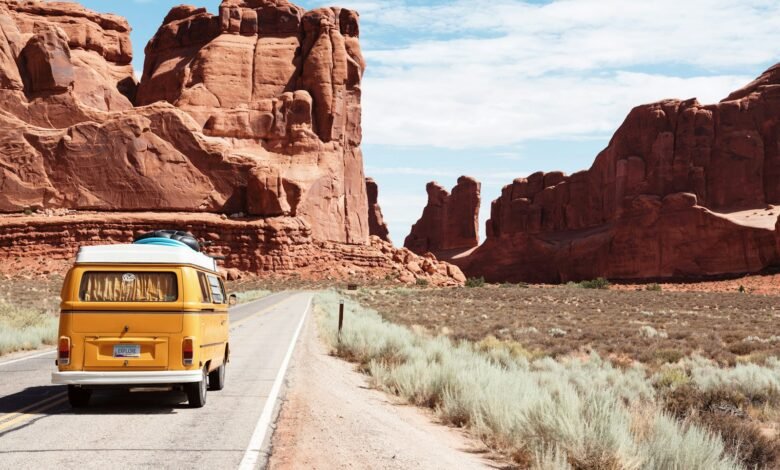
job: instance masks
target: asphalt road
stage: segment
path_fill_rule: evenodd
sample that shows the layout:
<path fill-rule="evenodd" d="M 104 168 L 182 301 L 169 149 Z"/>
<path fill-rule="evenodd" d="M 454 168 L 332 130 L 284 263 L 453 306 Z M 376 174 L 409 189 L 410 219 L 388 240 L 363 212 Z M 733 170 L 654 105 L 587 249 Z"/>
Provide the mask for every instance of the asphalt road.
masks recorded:
<path fill-rule="evenodd" d="M 199 409 L 187 408 L 186 395 L 176 392 L 128 392 L 109 390 L 95 392 L 88 408 L 75 411 L 68 406 L 65 386 L 50 385 L 50 375 L 54 368 L 54 353 L 37 353 L 7 361 L 0 360 L 0 469 L 83 468 L 255 468 L 264 463 L 274 408 L 278 406 L 278 394 L 294 344 L 310 306 L 311 294 L 281 293 L 260 300 L 231 308 L 231 361 L 228 365 L 225 390 L 208 392 L 206 407 Z"/>

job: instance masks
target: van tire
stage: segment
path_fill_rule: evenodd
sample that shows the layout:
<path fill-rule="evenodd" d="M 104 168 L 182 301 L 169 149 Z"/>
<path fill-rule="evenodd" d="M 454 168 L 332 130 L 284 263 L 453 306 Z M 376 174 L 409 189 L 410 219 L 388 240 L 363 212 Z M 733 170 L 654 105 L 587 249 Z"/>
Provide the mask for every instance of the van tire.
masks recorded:
<path fill-rule="evenodd" d="M 188 398 L 189 407 L 194 408 L 202 408 L 206 403 L 208 379 L 207 366 L 202 371 L 202 380 L 198 382 L 190 383 L 185 384 L 184 388 Z"/>
<path fill-rule="evenodd" d="M 209 390 L 214 391 L 219 391 L 223 389 L 225 382 L 226 364 L 224 361 L 220 366 L 209 374 L 208 379 L 209 386 Z"/>
<path fill-rule="evenodd" d="M 82 408 L 86 407 L 89 403 L 92 394 L 92 390 L 86 389 L 72 385 L 68 385 L 68 400 L 72 408 Z"/>

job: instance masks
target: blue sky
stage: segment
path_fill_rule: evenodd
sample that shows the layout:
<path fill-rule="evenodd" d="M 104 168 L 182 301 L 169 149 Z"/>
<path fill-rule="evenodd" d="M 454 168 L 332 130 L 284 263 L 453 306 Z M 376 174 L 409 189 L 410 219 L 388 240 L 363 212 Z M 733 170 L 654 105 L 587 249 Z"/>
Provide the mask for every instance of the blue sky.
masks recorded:
<path fill-rule="evenodd" d="M 361 12 L 361 43 L 369 66 L 364 81 L 364 151 L 367 174 L 379 181 L 381 204 L 395 243 L 400 245 L 425 204 L 425 184 L 434 179 L 450 189 L 460 174 L 475 176 L 483 183 L 482 233 L 491 202 L 512 179 L 538 171 L 562 170 L 568 173 L 588 168 L 633 106 L 666 98 L 697 98 L 704 103 L 716 102 L 777 62 L 780 39 L 780 2 L 769 0 L 663 0 L 640 2 L 618 0 L 492 1 L 403 1 L 343 0 L 335 3 Z M 132 27 L 136 70 L 143 69 L 143 49 L 170 8 L 182 1 L 152 0 L 83 0 L 86 7 L 127 17 Z M 216 13 L 219 0 L 208 0 L 198 3 Z M 309 0 L 296 2 L 309 9 L 329 4 Z"/>

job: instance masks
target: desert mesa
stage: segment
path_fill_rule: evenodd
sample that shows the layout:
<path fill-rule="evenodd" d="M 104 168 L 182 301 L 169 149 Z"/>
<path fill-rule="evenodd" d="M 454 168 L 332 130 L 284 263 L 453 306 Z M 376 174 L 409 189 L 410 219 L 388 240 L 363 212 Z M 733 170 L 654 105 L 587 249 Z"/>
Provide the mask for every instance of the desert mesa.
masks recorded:
<path fill-rule="evenodd" d="M 517 281 L 557 283 L 602 277 L 621 280 L 692 279 L 752 273 L 780 264 L 778 221 L 780 198 L 780 146 L 778 122 L 780 118 L 780 66 L 775 65 L 751 83 L 714 105 L 701 105 L 696 99 L 659 101 L 634 108 L 589 169 L 566 176 L 561 172 L 538 172 L 504 186 L 500 197 L 491 203 L 485 242 L 479 245 L 477 224 L 480 194 L 479 184 L 471 178 L 460 178 L 451 195 L 435 182 L 428 185 L 428 204 L 406 240 L 405 247 L 419 253 L 429 251 L 460 266 L 469 277 L 483 276 L 490 281 Z"/>

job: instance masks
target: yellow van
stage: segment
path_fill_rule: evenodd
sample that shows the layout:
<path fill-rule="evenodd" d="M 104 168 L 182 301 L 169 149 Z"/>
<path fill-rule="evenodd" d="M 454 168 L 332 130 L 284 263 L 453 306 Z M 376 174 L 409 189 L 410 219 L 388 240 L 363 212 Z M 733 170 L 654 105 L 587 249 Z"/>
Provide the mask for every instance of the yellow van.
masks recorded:
<path fill-rule="evenodd" d="M 86 407 L 95 388 L 125 388 L 170 387 L 183 390 L 191 407 L 205 406 L 207 390 L 221 390 L 225 383 L 225 369 L 230 355 L 228 305 L 235 302 L 235 296 L 226 297 L 223 279 L 218 272 L 215 260 L 176 240 L 153 238 L 132 244 L 82 247 L 77 254 L 75 265 L 67 274 L 63 285 L 57 357 L 58 370 L 52 374 L 52 383 L 67 385 L 70 404 L 74 407 Z"/>

